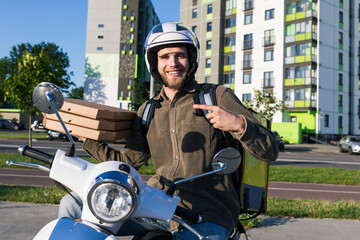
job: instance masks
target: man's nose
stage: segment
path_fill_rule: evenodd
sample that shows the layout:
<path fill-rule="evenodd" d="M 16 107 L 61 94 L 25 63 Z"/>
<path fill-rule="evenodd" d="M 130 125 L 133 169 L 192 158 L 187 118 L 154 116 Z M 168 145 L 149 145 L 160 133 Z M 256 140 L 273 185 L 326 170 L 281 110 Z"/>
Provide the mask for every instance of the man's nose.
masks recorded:
<path fill-rule="evenodd" d="M 169 59 L 169 65 L 172 66 L 177 66 L 179 64 L 179 60 L 177 56 L 171 56 Z"/>

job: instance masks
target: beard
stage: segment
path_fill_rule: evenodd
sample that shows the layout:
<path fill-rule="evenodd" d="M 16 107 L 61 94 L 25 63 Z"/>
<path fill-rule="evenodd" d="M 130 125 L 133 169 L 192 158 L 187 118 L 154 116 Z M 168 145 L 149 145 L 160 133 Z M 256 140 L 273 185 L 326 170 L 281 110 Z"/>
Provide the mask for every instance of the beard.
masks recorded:
<path fill-rule="evenodd" d="M 184 73 L 183 76 L 179 77 L 173 78 L 171 80 L 166 76 L 164 74 L 160 73 L 161 78 L 164 86 L 170 89 L 177 90 L 181 90 L 185 84 L 186 81 L 185 81 L 187 77 L 187 73 Z"/>

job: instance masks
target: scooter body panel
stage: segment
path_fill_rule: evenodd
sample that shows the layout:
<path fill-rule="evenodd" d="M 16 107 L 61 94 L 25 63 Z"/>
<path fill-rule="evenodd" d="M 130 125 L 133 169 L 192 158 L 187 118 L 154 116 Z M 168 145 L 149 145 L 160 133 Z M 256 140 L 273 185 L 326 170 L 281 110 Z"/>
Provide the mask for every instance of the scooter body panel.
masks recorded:
<path fill-rule="evenodd" d="M 53 240 L 64 240 L 62 239 L 71 240 L 79 240 L 83 239 L 90 240 L 111 240 L 111 239 L 115 240 L 117 239 L 114 235 L 109 235 L 99 230 L 97 230 L 92 226 L 87 225 L 81 222 L 75 220 L 71 218 L 61 218 L 63 219 L 58 219 L 51 222 L 45 226 L 40 231 L 35 237 L 34 240 L 42 240 L 46 239 Z"/>

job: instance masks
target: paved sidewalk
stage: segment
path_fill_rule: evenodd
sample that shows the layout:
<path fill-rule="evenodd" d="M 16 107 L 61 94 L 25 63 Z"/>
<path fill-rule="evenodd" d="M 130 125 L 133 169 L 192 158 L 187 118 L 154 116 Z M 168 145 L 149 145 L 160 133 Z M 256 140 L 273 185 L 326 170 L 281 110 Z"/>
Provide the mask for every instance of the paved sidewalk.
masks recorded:
<path fill-rule="evenodd" d="M 337 240 L 341 239 L 352 240 L 359 239 L 360 233 L 360 220 L 345 220 L 315 219 L 274 218 L 265 217 L 260 227 L 248 230 L 248 238 L 251 240 L 300 240 L 308 239 L 325 240 Z M 58 206 L 56 205 L 37 204 L 10 202 L 0 202 L 0 240 L 31 240 L 43 226 L 50 221 L 56 218 Z M 121 240 L 129 240 L 129 237 L 122 237 Z M 245 239 L 243 236 L 241 239 Z"/>

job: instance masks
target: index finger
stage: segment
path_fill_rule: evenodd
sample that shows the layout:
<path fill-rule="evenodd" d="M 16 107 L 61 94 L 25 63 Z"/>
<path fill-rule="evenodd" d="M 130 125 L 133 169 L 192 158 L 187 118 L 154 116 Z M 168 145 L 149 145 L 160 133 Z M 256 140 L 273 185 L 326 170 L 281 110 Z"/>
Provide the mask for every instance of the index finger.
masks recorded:
<path fill-rule="evenodd" d="M 194 103 L 193 108 L 197 109 L 201 109 L 206 110 L 213 111 L 215 110 L 217 106 L 202 104 L 195 104 Z"/>

